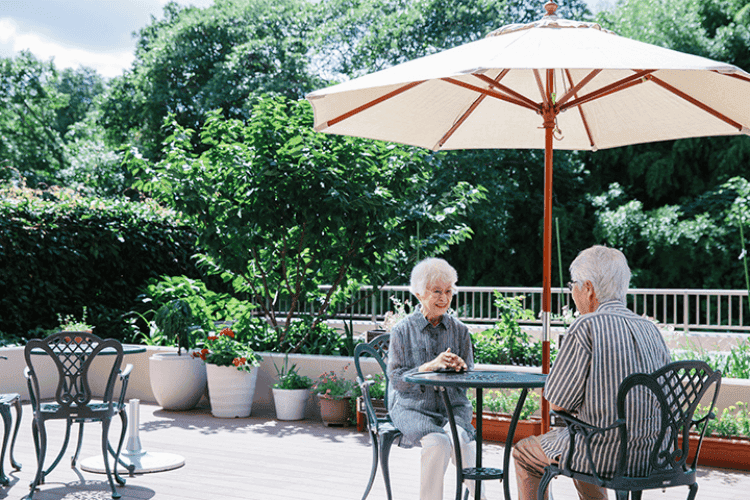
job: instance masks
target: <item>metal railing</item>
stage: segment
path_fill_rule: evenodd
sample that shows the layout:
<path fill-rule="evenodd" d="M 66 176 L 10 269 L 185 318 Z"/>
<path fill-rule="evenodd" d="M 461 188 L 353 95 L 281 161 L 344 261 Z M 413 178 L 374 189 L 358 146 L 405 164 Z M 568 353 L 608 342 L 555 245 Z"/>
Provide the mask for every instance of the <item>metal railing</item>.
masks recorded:
<path fill-rule="evenodd" d="M 674 330 L 695 331 L 750 333 L 750 313 L 747 290 L 667 289 L 629 289 L 627 297 L 627 306 L 634 312 L 654 319 L 661 324 L 674 326 Z M 495 305 L 495 291 L 507 297 L 524 295 L 524 308 L 534 311 L 536 319 L 521 322 L 532 325 L 542 325 L 540 320 L 542 287 L 459 287 L 459 291 L 454 298 L 452 306 L 462 322 L 493 324 L 499 317 L 498 309 Z M 410 293 L 407 286 L 387 286 L 377 290 L 364 286 L 355 295 L 355 304 L 350 311 L 337 316 L 341 319 L 365 320 L 377 323 L 382 321 L 386 312 L 396 309 L 393 299 L 414 305 L 417 301 Z M 551 325 L 570 324 L 570 311 L 575 309 L 568 289 L 552 288 Z M 302 311 L 312 313 L 314 304 L 303 304 Z M 277 310 L 284 311 L 288 306 L 282 299 Z M 562 320 L 567 312 L 567 321 Z M 322 290 L 330 288 L 323 285 Z"/>

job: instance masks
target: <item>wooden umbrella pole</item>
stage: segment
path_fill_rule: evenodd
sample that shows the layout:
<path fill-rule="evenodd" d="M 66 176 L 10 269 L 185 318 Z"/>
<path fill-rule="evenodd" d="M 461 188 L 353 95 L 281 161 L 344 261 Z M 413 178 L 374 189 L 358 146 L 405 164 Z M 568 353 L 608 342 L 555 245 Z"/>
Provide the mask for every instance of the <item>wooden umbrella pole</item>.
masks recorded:
<path fill-rule="evenodd" d="M 545 165 L 543 239 L 543 286 L 542 309 L 543 333 L 542 341 L 543 346 L 542 373 L 547 374 L 550 369 L 550 324 L 551 302 L 551 252 L 552 230 L 553 158 L 553 137 L 555 125 L 555 106 L 552 86 L 553 70 L 547 70 L 547 81 L 546 96 L 548 100 L 545 103 L 543 113 L 545 133 Z M 546 399 L 542 398 L 541 403 L 542 425 L 542 432 L 546 432 L 550 429 L 549 403 Z"/>

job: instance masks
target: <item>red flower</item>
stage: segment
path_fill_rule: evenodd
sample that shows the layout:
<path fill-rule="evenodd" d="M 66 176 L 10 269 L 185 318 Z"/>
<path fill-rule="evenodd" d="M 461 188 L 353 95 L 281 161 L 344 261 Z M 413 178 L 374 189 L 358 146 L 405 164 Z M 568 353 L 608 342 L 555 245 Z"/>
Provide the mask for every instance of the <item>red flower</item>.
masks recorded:
<path fill-rule="evenodd" d="M 233 365 L 236 367 L 240 365 L 241 364 L 241 360 L 238 358 L 234 358 L 233 361 Z"/>
<path fill-rule="evenodd" d="M 218 339 L 218 336 L 208 336 L 207 339 L 209 341 L 214 341 Z"/>
<path fill-rule="evenodd" d="M 225 328 L 220 331 L 220 335 L 230 336 L 228 337 L 233 338 L 235 337 L 235 333 L 229 328 Z"/>
<path fill-rule="evenodd" d="M 240 364 L 245 364 L 247 362 L 247 358 L 246 357 L 242 357 L 241 359 L 240 357 Z"/>
<path fill-rule="evenodd" d="M 83 339 L 80 337 L 76 337 L 75 340 L 76 343 L 81 343 Z"/>

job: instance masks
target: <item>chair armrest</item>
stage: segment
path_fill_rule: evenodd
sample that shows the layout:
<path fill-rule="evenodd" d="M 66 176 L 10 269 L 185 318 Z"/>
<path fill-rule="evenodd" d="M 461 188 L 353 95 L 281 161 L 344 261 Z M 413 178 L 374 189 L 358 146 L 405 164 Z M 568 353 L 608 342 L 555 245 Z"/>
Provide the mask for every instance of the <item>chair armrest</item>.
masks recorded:
<path fill-rule="evenodd" d="M 594 437 L 620 428 L 624 428 L 625 424 L 625 419 L 617 419 L 612 425 L 603 428 L 589 424 L 565 411 L 554 411 L 549 412 L 566 423 L 570 437 L 570 444 L 567 456 L 561 458 L 560 465 L 565 474 L 569 475 L 573 472 L 571 468 L 573 456 L 576 450 L 576 437 L 582 436 L 585 452 L 586 460 L 594 478 L 598 486 L 603 486 L 603 481 L 601 476 L 597 470 L 593 460 L 591 442 Z M 618 445 L 622 447 L 622 441 Z"/>
<path fill-rule="evenodd" d="M 370 379 L 364 380 L 357 376 L 357 382 L 361 389 L 362 393 L 362 397 L 365 407 L 365 411 L 368 421 L 368 425 L 371 430 L 376 430 L 378 422 L 377 416 L 369 392 L 369 388 L 375 381 Z"/>
<path fill-rule="evenodd" d="M 130 373 L 132 372 L 133 365 L 129 363 L 125 366 L 124 370 L 120 370 L 119 377 L 122 383 L 120 394 L 118 401 L 119 407 L 123 406 L 129 380 Z"/>

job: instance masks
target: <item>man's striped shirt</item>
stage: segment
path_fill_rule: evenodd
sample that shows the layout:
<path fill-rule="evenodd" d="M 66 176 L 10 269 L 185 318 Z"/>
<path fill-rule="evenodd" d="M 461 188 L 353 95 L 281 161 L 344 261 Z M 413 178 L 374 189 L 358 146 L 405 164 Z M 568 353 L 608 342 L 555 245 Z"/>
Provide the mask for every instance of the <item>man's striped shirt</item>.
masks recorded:
<path fill-rule="evenodd" d="M 544 396 L 548 401 L 573 413 L 584 422 L 600 427 L 608 427 L 617 419 L 617 393 L 620 383 L 630 374 L 638 372 L 650 373 L 670 362 L 670 354 L 659 330 L 652 322 L 629 311 L 621 301 L 611 300 L 601 304 L 595 312 L 581 316 L 572 324 L 564 338 L 560 350 L 546 382 Z M 629 438 L 628 475 L 640 475 L 646 473 L 648 454 L 656 439 L 660 425 L 658 410 L 651 398 L 637 389 L 627 398 L 627 421 L 643 425 L 628 426 Z M 618 432 L 613 431 L 593 439 L 592 453 L 596 467 L 601 474 L 608 475 L 614 472 L 616 463 Z M 557 428 L 540 437 L 541 445 L 546 454 L 553 459 L 561 455 L 566 456 L 569 443 L 568 428 Z M 578 439 L 572 468 L 581 472 L 590 473 L 581 443 Z"/>

